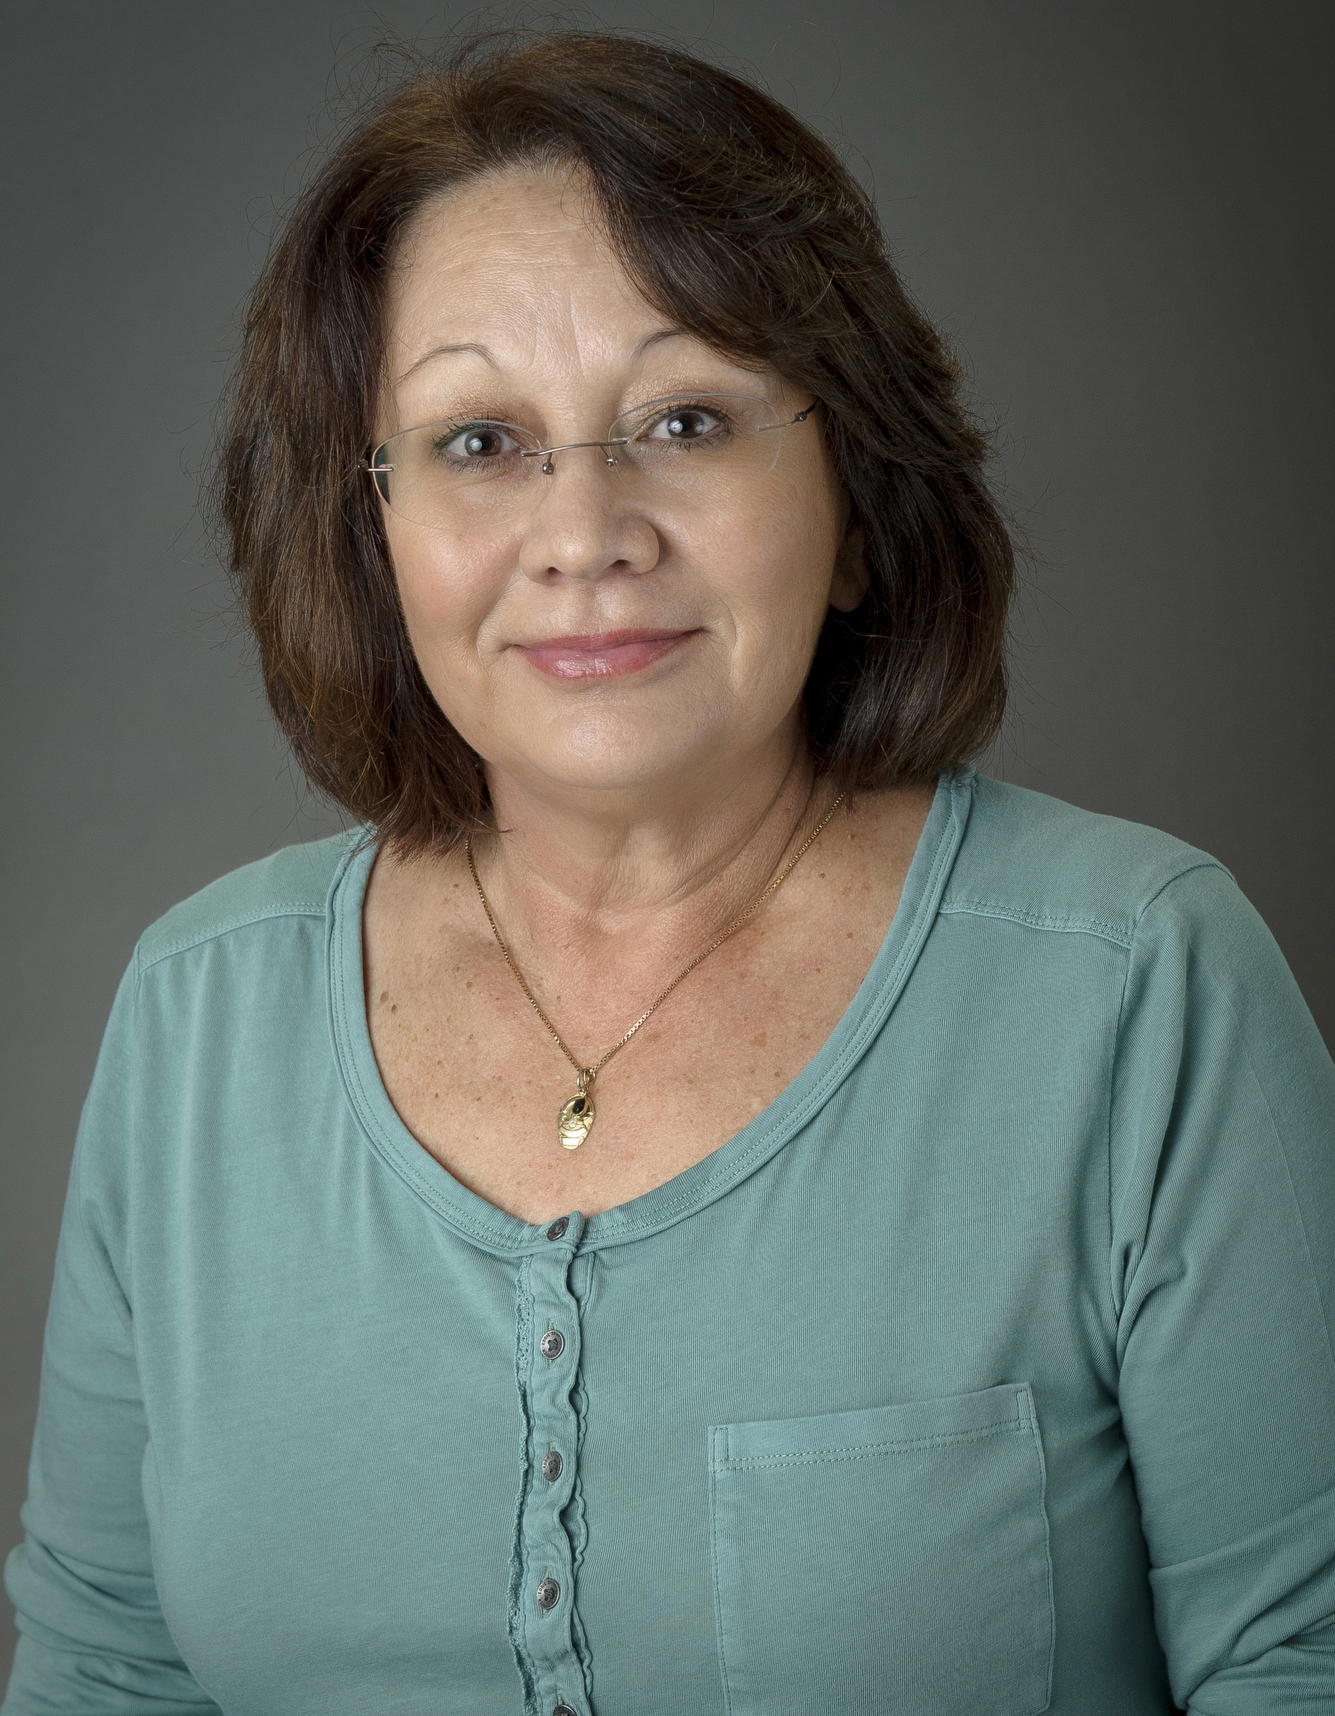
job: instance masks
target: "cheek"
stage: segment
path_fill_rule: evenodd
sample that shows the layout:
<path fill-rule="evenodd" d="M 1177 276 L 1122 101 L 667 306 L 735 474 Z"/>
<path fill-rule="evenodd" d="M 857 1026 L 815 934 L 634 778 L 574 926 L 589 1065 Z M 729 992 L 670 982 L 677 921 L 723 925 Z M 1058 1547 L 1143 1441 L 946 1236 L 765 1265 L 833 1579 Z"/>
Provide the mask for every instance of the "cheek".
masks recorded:
<path fill-rule="evenodd" d="M 721 528 L 700 530 L 692 558 L 708 572 L 736 626 L 738 646 L 744 658 L 765 657 L 768 668 L 788 673 L 804 670 L 827 613 L 839 533 L 839 519 L 835 504 L 819 491 L 814 495 L 795 482 L 768 487 L 759 503 Z"/>
<path fill-rule="evenodd" d="M 390 553 L 410 640 L 428 683 L 432 684 L 432 664 L 448 657 L 454 665 L 475 648 L 477 634 L 504 587 L 504 558 L 494 542 L 472 538 L 465 544 L 436 531 L 419 530 L 391 518 L 387 531 Z"/>

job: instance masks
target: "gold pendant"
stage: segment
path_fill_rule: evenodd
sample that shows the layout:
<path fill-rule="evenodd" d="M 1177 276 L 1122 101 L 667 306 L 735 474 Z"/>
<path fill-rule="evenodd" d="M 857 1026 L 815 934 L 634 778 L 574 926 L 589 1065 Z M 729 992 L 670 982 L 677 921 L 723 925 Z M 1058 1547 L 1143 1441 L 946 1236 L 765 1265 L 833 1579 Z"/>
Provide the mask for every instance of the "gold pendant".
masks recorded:
<path fill-rule="evenodd" d="M 586 1139 L 593 1126 L 596 1115 L 594 1104 L 588 1090 L 586 1079 L 581 1075 L 580 1087 L 576 1094 L 563 1105 L 558 1116 L 558 1140 L 566 1150 L 577 1149 Z"/>

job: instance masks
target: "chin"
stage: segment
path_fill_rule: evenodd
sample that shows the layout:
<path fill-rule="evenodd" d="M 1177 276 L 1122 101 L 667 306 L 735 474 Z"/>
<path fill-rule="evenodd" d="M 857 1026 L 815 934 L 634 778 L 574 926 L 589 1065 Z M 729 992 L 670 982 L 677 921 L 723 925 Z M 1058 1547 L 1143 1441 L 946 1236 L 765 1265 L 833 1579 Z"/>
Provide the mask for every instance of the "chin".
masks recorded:
<path fill-rule="evenodd" d="M 725 736 L 700 723 L 683 720 L 678 729 L 661 717 L 629 717 L 624 711 L 565 724 L 544 734 L 547 744 L 526 744 L 511 751 L 512 762 L 500 761 L 498 766 L 517 775 L 540 776 L 545 782 L 576 792 L 614 793 L 625 792 L 641 793 L 658 785 L 668 790 L 674 781 L 699 772 L 728 748 Z"/>

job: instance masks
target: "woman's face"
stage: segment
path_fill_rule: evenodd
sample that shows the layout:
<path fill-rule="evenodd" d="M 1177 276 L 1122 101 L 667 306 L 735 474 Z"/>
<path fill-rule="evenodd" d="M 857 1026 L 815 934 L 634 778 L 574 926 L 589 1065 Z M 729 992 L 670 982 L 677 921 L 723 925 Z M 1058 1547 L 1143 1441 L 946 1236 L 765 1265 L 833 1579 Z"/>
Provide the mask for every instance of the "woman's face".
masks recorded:
<path fill-rule="evenodd" d="M 428 686 L 452 724 L 489 764 L 539 792 L 670 790 L 676 784 L 745 767 L 770 750 L 792 749 L 804 680 L 830 603 L 851 609 L 862 595 L 861 561 L 817 415 L 782 432 L 774 469 L 742 491 L 705 505 L 627 485 L 595 446 L 558 454 L 550 476 L 526 469 L 522 504 L 503 516 L 470 512 L 425 526 L 386 508 L 385 523 L 411 641 Z M 428 206 L 406 235 L 391 280 L 386 391 L 377 440 L 420 425 L 488 418 L 527 428 L 544 448 L 604 436 L 613 419 L 641 402 L 691 393 L 760 395 L 785 422 L 812 403 L 775 373 L 741 366 L 677 330 L 639 295 L 601 237 L 576 180 L 515 171 L 474 182 Z"/>

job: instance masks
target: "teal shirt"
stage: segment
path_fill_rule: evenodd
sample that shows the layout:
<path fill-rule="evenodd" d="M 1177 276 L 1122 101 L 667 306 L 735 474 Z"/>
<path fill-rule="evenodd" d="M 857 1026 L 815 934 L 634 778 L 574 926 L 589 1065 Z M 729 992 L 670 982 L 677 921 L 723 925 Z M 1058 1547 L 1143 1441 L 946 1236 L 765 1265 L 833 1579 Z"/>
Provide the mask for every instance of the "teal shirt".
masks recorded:
<path fill-rule="evenodd" d="M 619 1208 L 533 1227 L 468 1192 L 412 1139 L 388 1101 L 371 1052 L 363 995 L 360 907 L 374 851 L 365 834 L 289 849 L 207 887 L 144 934 L 116 1001 L 79 1134 L 57 1264 L 23 1545 L 7 1566 L 22 1635 L 4 1714 L 223 1710 L 231 1716 L 553 1716 L 826 1716 L 1163 1716 L 1171 1701 L 1211 1715 L 1335 1709 L 1335 1071 L 1274 941 L 1218 863 L 1164 835 L 965 773 L 941 781 L 886 942 L 830 1040 L 768 1110 L 697 1165 Z"/>

